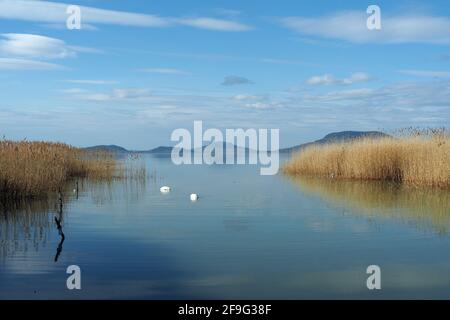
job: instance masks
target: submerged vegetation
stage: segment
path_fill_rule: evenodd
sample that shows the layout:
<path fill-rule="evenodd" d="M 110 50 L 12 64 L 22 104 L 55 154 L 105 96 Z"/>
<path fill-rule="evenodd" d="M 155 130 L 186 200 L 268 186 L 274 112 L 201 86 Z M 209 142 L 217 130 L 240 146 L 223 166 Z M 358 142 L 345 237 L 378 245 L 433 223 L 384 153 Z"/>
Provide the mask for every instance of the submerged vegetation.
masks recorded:
<path fill-rule="evenodd" d="M 396 137 L 372 138 L 364 138 L 346 142 L 321 145 L 313 145 L 293 155 L 292 159 L 282 168 L 286 174 L 348 179 L 363 180 L 373 180 L 390 181 L 419 186 L 433 186 L 450 188 L 450 133 L 444 129 L 434 129 L 422 130 L 410 129 L 398 132 Z"/>
<path fill-rule="evenodd" d="M 61 143 L 14 141 L 2 140 L 0 144 L 0 198 L 6 199 L 26 197 L 39 197 L 58 190 L 62 188 L 72 179 L 85 178 L 97 180 L 106 180 L 124 176 L 131 173 L 112 154 L 105 152 L 89 152 Z M 145 169 L 141 169 L 131 172 L 141 175 L 145 175 Z"/>

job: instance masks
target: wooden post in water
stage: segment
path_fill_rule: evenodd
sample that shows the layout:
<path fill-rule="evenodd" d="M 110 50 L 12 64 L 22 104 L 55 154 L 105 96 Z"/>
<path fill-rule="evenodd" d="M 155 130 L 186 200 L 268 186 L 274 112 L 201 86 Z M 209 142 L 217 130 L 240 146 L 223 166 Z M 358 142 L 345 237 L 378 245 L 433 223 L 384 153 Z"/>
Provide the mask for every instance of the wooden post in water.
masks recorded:
<path fill-rule="evenodd" d="M 63 196 L 61 190 L 61 188 L 59 188 L 58 191 L 59 204 L 59 208 L 60 220 L 62 219 L 62 215 L 63 203 Z"/>
<path fill-rule="evenodd" d="M 61 189 L 62 188 L 58 188 L 58 200 L 59 204 L 58 213 L 58 217 L 54 218 L 57 228 L 59 234 L 61 238 L 61 239 L 58 245 L 56 254 L 54 260 L 56 263 L 62 251 L 63 244 L 65 240 L 65 236 L 62 228 L 63 214 L 63 195 Z M 78 181 L 77 183 L 77 190 L 78 188 Z"/>
<path fill-rule="evenodd" d="M 79 183 L 77 179 L 76 184 L 76 198 L 78 201 L 79 195 Z"/>
<path fill-rule="evenodd" d="M 57 228 L 59 234 L 61 238 L 59 243 L 57 247 L 56 254 L 54 260 L 56 263 L 61 253 L 63 248 L 63 244 L 65 240 L 65 235 L 62 228 L 61 221 L 61 215 L 59 220 L 57 217 L 54 218 Z"/>

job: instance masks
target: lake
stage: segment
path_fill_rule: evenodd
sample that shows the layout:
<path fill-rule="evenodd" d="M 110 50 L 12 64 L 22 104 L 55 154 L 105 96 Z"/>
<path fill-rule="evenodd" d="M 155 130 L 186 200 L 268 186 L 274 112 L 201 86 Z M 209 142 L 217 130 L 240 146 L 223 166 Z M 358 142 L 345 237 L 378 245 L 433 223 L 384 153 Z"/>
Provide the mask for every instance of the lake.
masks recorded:
<path fill-rule="evenodd" d="M 57 202 L 53 200 L 18 203 L 0 207 L 0 299 L 292 299 L 315 298 L 323 299 L 438 298 L 450 298 L 450 191 L 417 189 L 376 182 L 367 183 L 327 179 L 289 178 L 280 173 L 274 176 L 261 176 L 257 165 L 196 165 L 174 166 L 169 158 L 147 155 L 144 159 L 151 177 L 146 180 L 132 179 L 110 183 L 81 182 L 78 198 L 71 192 L 66 195 L 62 215 L 62 224 L 65 240 L 62 244 L 54 219 L 58 214 Z M 81 269 L 82 290 L 66 289 L 66 267 L 77 264 Z M 381 269 L 382 290 L 368 290 L 366 267 L 377 264 Z M 172 192 L 161 194 L 159 188 L 164 185 L 172 186 Z M 190 202 L 190 193 L 199 193 L 200 201 Z"/>

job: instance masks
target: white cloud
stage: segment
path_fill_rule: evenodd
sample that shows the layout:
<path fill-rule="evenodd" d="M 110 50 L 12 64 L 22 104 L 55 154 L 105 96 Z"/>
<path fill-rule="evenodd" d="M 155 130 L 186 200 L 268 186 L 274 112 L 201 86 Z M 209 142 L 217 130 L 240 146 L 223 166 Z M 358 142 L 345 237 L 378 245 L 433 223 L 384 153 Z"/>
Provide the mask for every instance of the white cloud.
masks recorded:
<path fill-rule="evenodd" d="M 25 59 L 9 58 L 0 58 L 0 70 L 62 70 L 67 68 L 56 64 L 38 61 Z"/>
<path fill-rule="evenodd" d="M 333 76 L 329 74 L 325 74 L 325 75 L 318 76 L 314 76 L 308 79 L 307 82 L 307 83 L 311 85 L 328 84 L 333 84 L 337 81 L 336 80 Z"/>
<path fill-rule="evenodd" d="M 43 60 L 71 58 L 76 57 L 78 52 L 98 53 L 100 51 L 93 49 L 84 47 L 72 46 L 67 45 L 63 40 L 40 35 L 30 34 L 8 33 L 4 34 L 0 34 L 0 49 L 1 61 L 0 69 L 5 70 L 52 70 L 65 69 L 65 67 L 56 64 L 44 62 Z"/>
<path fill-rule="evenodd" d="M 350 77 L 341 79 L 337 78 L 330 74 L 327 74 L 318 76 L 314 76 L 308 79 L 307 83 L 311 85 L 351 85 L 355 83 L 368 81 L 373 80 L 371 76 L 365 73 L 361 72 L 356 72 L 358 73 L 353 73 Z"/>
<path fill-rule="evenodd" d="M 190 74 L 187 72 L 182 70 L 171 68 L 145 68 L 138 70 L 140 71 L 148 73 L 164 74 L 177 75 L 185 75 Z"/>
<path fill-rule="evenodd" d="M 224 31 L 246 31 L 251 29 L 250 26 L 234 21 L 206 17 L 188 18 L 160 17 L 156 15 L 126 12 L 122 11 L 108 10 L 84 6 L 80 6 L 81 10 L 82 22 L 81 28 L 84 24 L 88 24 L 91 29 L 94 24 L 106 24 L 141 27 L 166 27 L 178 25 L 182 25 L 205 29 Z M 65 23 L 68 16 L 66 12 L 68 4 L 44 1 L 22 0 L 0 0 L 0 18 L 7 19 L 21 20 L 52 24 L 58 24 Z"/>
<path fill-rule="evenodd" d="M 0 58 L 0 69 L 5 70 L 57 70 L 66 68 L 60 65 L 42 61 L 42 60 L 72 58 L 76 57 L 78 52 L 98 52 L 90 48 L 71 46 L 67 45 L 65 42 L 59 39 L 33 34 L 5 33 L 7 34 L 0 34 L 0 53 L 3 57 Z"/>
<path fill-rule="evenodd" d="M 354 43 L 423 43 L 450 44 L 450 19 L 446 17 L 419 15 L 382 15 L 382 26 L 381 30 L 369 30 L 366 25 L 368 15 L 362 10 L 360 11 L 350 11 L 338 12 L 325 16 L 313 18 L 301 17 L 289 17 L 279 19 L 282 25 L 295 31 L 303 35 L 317 37 L 342 40 Z"/>
<path fill-rule="evenodd" d="M 39 35 L 29 34 L 16 34 L 10 33 L 0 35 L 3 39 L 0 42 L 0 53 L 10 56 L 29 58 L 55 59 L 62 58 L 76 57 L 76 50 L 66 45 L 64 41 L 57 39 Z"/>
<path fill-rule="evenodd" d="M 450 71 L 439 71 L 421 70 L 401 70 L 400 73 L 413 76 L 420 77 L 440 78 L 450 78 Z"/>

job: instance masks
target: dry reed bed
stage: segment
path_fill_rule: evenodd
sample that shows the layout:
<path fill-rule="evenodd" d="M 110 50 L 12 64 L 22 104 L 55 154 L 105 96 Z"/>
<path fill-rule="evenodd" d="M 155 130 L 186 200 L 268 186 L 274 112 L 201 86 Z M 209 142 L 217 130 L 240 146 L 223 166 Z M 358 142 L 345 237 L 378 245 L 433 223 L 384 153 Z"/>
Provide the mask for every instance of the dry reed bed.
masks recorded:
<path fill-rule="evenodd" d="M 419 186 L 434 186 L 446 188 L 450 187 L 450 135 L 445 131 L 439 131 L 432 134 L 417 134 L 397 138 L 361 139 L 348 142 L 311 146 L 293 155 L 292 159 L 283 168 L 285 173 L 295 175 L 304 175 L 347 179 L 392 181 Z"/>
<path fill-rule="evenodd" d="M 82 150 L 60 143 L 36 142 L 29 142 L 25 141 L 17 142 L 4 140 L 0 142 L 0 198 L 36 197 L 62 188 L 64 184 L 72 178 L 79 178 L 84 177 L 96 179 L 105 179 L 114 177 L 118 169 L 118 164 L 111 154 L 103 153 L 87 153 Z"/>

